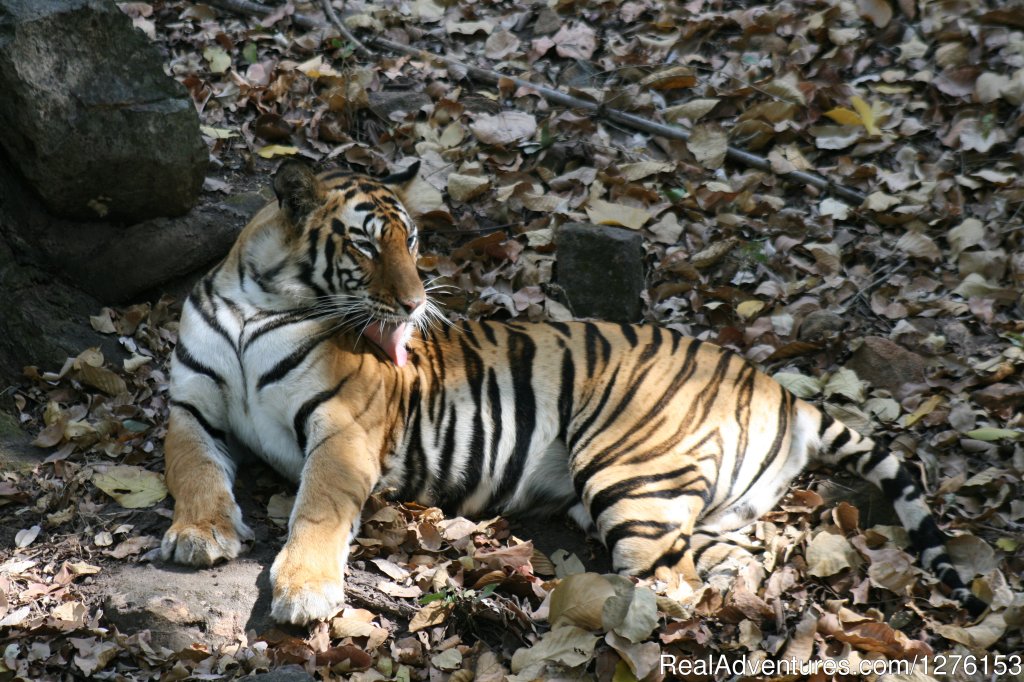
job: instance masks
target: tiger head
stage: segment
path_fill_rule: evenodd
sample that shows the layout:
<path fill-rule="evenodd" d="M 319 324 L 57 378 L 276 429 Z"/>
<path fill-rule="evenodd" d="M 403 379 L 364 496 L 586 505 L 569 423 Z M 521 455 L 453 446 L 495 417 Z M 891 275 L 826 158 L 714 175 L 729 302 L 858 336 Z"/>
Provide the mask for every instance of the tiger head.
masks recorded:
<path fill-rule="evenodd" d="M 417 272 L 418 236 L 416 226 L 391 187 L 404 185 L 417 175 L 418 161 L 402 172 L 377 180 L 336 170 L 318 175 L 303 162 L 287 161 L 277 170 L 272 184 L 279 203 L 275 223 L 285 233 L 262 249 L 266 265 L 257 281 L 265 291 L 272 287 L 294 308 L 305 309 L 322 316 L 339 320 L 340 324 L 371 339 L 400 367 L 407 361 L 406 344 L 416 327 L 423 327 L 436 311 Z M 280 254 L 266 253 L 282 247 Z"/>

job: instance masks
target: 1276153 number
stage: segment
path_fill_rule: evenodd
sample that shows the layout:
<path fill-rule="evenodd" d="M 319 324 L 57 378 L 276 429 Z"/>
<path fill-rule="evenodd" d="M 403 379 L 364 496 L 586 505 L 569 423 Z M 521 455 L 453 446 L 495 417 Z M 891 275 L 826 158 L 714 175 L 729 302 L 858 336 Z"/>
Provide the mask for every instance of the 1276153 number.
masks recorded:
<path fill-rule="evenodd" d="M 1024 674 L 1024 654 L 992 654 L 981 657 L 969 654 L 937 654 L 920 662 L 923 666 L 923 674 L 953 675 L 959 673 L 970 675 L 976 674 L 1001 676 L 1006 675 L 1018 676 Z"/>

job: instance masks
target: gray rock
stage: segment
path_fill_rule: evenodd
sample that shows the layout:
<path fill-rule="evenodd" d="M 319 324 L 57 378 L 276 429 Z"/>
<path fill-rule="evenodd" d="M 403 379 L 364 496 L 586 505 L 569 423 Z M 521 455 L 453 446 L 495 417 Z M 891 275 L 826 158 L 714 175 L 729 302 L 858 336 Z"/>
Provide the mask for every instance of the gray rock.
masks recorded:
<path fill-rule="evenodd" d="M 205 201 L 186 215 L 174 218 L 158 218 L 124 228 L 97 222 L 79 225 L 71 236 L 57 223 L 50 223 L 35 231 L 31 240 L 45 256 L 46 260 L 82 289 L 106 303 L 121 303 L 194 271 L 207 268 L 226 254 L 253 213 L 245 205 Z"/>
<path fill-rule="evenodd" d="M 225 255 L 248 220 L 271 196 L 255 192 L 246 192 L 224 198 L 216 194 L 204 194 L 198 206 L 184 216 L 154 219 L 126 227 L 100 221 L 72 222 L 47 214 L 28 185 L 0 158 L 0 195 L 6 199 L 0 206 L 0 239 L 6 239 L 18 260 L 60 274 L 78 290 L 67 294 L 76 299 L 97 298 L 86 311 L 76 306 L 78 317 L 59 316 L 60 321 L 88 322 L 87 317 L 95 314 L 103 304 L 116 304 L 129 301 L 196 270 L 204 270 Z M 38 311 L 22 311 L 21 317 L 30 316 L 42 323 L 51 305 L 44 303 Z M 51 277 L 45 277 L 47 287 L 61 286 Z M 0 272 L 0 280 L 11 277 L 12 273 Z M 47 358 L 26 358 L 34 364 Z M 5 341 L 0 338 L 0 357 Z M 0 264 L 4 258 L 0 244 Z"/>
<path fill-rule="evenodd" d="M 13 251 L 0 238 L 0 288 L 4 293 L 0 300 L 0 387 L 20 378 L 24 365 L 35 365 L 45 370 L 57 371 L 67 357 L 76 355 L 90 347 L 99 346 L 106 357 L 116 361 L 127 356 L 114 337 L 100 335 L 90 327 L 88 317 L 97 313 L 102 306 L 97 300 L 61 282 L 40 268 L 20 262 Z"/>
<path fill-rule="evenodd" d="M 803 341 L 817 341 L 831 336 L 845 329 L 849 323 L 847 319 L 835 313 L 825 310 L 817 310 L 807 315 L 800 324 L 798 338 Z"/>
<path fill-rule="evenodd" d="M 184 87 L 163 73 L 160 53 L 111 0 L 0 0 L 0 144 L 52 213 L 71 218 L 94 218 L 107 216 L 128 222 L 184 213 L 196 201 L 205 173 L 209 154 L 198 130 L 198 116 Z"/>
<path fill-rule="evenodd" d="M 399 91 L 382 91 L 369 93 L 369 107 L 373 113 L 385 120 L 391 120 L 391 114 L 396 112 L 411 113 L 417 112 L 424 106 L 432 104 L 430 96 L 423 92 L 407 90 Z"/>
<path fill-rule="evenodd" d="M 860 379 L 866 380 L 876 387 L 887 389 L 899 398 L 904 396 L 904 385 L 909 384 L 923 383 L 926 377 L 927 359 L 910 351 L 883 337 L 865 337 L 862 344 L 853 354 L 845 366 L 855 371 Z"/>
<path fill-rule="evenodd" d="M 242 679 L 249 679 L 261 682 L 312 682 L 316 679 L 300 667 L 292 665 L 290 665 L 264 673 L 258 673 Z"/>
<path fill-rule="evenodd" d="M 27 473 L 40 464 L 48 453 L 44 450 L 32 446 L 28 434 L 22 430 L 15 417 L 4 409 L 7 406 L 0 406 L 0 471 Z"/>
<path fill-rule="evenodd" d="M 577 317 L 589 317 L 622 322 L 637 322 L 642 316 L 641 295 L 644 289 L 644 253 L 641 234 L 621 228 L 580 223 L 569 223 L 560 227 L 555 236 L 557 251 L 557 283 L 565 293 L 571 310 Z"/>

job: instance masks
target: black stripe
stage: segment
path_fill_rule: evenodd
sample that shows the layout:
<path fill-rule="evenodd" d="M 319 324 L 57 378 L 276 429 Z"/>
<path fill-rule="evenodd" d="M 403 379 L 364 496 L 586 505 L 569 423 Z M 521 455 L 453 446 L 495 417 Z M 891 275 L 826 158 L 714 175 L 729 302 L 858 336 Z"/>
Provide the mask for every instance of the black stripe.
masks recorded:
<path fill-rule="evenodd" d="M 880 442 L 875 447 L 866 463 L 861 467 L 860 471 L 861 475 L 866 475 L 874 469 L 879 464 L 891 455 L 886 447 L 885 449 Z"/>
<path fill-rule="evenodd" d="M 610 552 L 618 542 L 628 537 L 636 537 L 648 539 L 659 539 L 668 533 L 678 529 L 678 524 L 674 523 L 651 521 L 626 521 L 610 528 L 604 535 L 604 543 Z"/>
<path fill-rule="evenodd" d="M 497 339 L 492 326 L 487 321 L 481 320 L 478 324 L 488 342 L 492 344 L 497 344 Z"/>
<path fill-rule="evenodd" d="M 474 411 L 468 457 L 468 466 L 462 474 L 462 490 L 466 492 L 476 487 L 480 482 L 482 477 L 483 463 L 485 456 L 485 433 L 483 409 L 485 374 L 484 364 L 479 355 L 471 351 L 467 346 L 463 344 L 463 351 L 466 358 L 466 373 L 474 405 Z"/>
<path fill-rule="evenodd" d="M 318 407 L 336 395 L 347 381 L 348 377 L 344 377 L 334 388 L 319 392 L 302 404 L 297 411 L 293 419 L 293 428 L 300 451 L 305 455 L 308 438 L 307 428 L 309 418 Z"/>
<path fill-rule="evenodd" d="M 513 452 L 497 487 L 501 503 L 509 498 L 521 479 L 536 423 L 536 403 L 531 380 L 536 346 L 528 334 L 515 332 L 508 335 L 508 365 L 512 376 L 513 402 L 515 409 L 515 440 Z"/>
<path fill-rule="evenodd" d="M 846 428 L 833 440 L 829 447 L 833 453 L 837 452 L 851 440 L 851 434 L 849 428 Z"/>
<path fill-rule="evenodd" d="M 590 323 L 585 323 L 584 327 L 585 335 L 585 345 L 588 376 L 594 376 L 598 359 L 606 366 L 609 361 L 611 353 L 611 345 L 601 332 L 597 325 Z M 600 346 L 600 354 L 598 351 L 598 346 Z"/>
<path fill-rule="evenodd" d="M 311 351 L 333 335 L 332 330 L 325 331 L 321 330 L 314 336 L 308 339 L 297 349 L 277 362 L 272 368 L 259 377 L 256 389 L 261 390 L 267 386 L 280 380 L 301 364 Z"/>
<path fill-rule="evenodd" d="M 451 464 L 455 450 L 455 439 L 457 420 L 457 406 L 454 402 L 449 406 L 447 427 L 445 431 L 441 451 L 441 460 L 439 464 L 439 469 L 434 486 L 434 498 L 439 506 L 448 514 L 452 514 L 455 510 L 450 507 L 449 491 L 452 487 L 453 472 L 451 470 Z M 456 486 L 459 478 L 455 476 Z"/>
<path fill-rule="evenodd" d="M 493 480 L 495 475 L 495 469 L 499 454 L 499 449 L 502 433 L 503 422 L 502 417 L 502 406 L 500 393 L 494 368 L 488 368 L 488 399 L 493 428 L 491 446 L 491 454 L 489 468 L 489 478 Z"/>
<path fill-rule="evenodd" d="M 209 436 L 222 443 L 226 443 L 226 433 L 223 431 L 212 426 L 197 407 L 189 403 L 175 400 L 171 400 L 170 405 L 184 410 L 190 414 L 200 426 Z"/>
<path fill-rule="evenodd" d="M 667 552 L 660 557 L 647 569 L 640 574 L 643 576 L 650 576 L 660 567 L 674 568 L 684 557 L 689 549 L 689 537 L 681 532 L 673 546 L 681 543 L 681 548 Z"/>
<path fill-rule="evenodd" d="M 575 365 L 570 349 L 565 349 L 563 353 L 560 389 L 558 402 L 559 422 L 559 437 L 565 443 L 568 429 L 570 425 L 575 389 Z"/>
<path fill-rule="evenodd" d="M 884 479 L 879 482 L 879 486 L 890 500 L 894 502 L 899 500 L 908 501 L 918 499 L 922 494 L 921 488 L 904 466 L 900 464 L 897 474 L 894 478 Z M 906 492 L 909 487 L 910 493 Z"/>
<path fill-rule="evenodd" d="M 826 412 L 821 412 L 821 424 L 819 430 L 819 437 L 823 437 L 824 435 L 836 420 L 830 415 Z"/>
<path fill-rule="evenodd" d="M 266 334 L 282 327 L 309 321 L 308 313 L 285 313 L 251 332 L 245 340 L 242 346 L 243 351 L 248 349 L 251 344 Z"/>
<path fill-rule="evenodd" d="M 775 437 L 770 448 L 763 458 L 757 471 L 743 491 L 737 495 L 732 493 L 722 504 L 710 508 L 707 512 L 711 513 L 718 509 L 732 504 L 738 501 L 748 494 L 754 486 L 762 483 L 762 478 L 766 472 L 776 461 L 782 453 L 782 445 L 789 430 L 789 421 L 792 409 L 791 401 L 793 396 L 786 391 L 782 390 L 780 385 L 780 394 L 781 402 L 777 414 L 777 421 Z M 738 452 L 734 466 L 732 482 L 734 484 L 742 465 L 742 459 L 743 452 Z"/>
<path fill-rule="evenodd" d="M 409 394 L 407 415 L 404 421 L 409 435 L 407 448 L 404 454 L 405 460 L 404 484 L 400 493 L 401 501 L 410 501 L 417 497 L 427 476 L 428 463 L 426 453 L 424 449 L 421 425 L 422 421 L 422 402 L 419 377 L 417 377 L 411 387 Z"/>
<path fill-rule="evenodd" d="M 660 482 L 674 479 L 696 471 L 697 467 L 693 464 L 689 464 L 675 470 L 661 473 L 627 478 L 616 482 L 595 493 L 591 497 L 588 509 L 591 517 L 596 522 L 603 512 L 616 503 L 624 498 L 631 497 L 637 489 Z M 671 492 L 673 497 L 686 493 L 680 486 L 674 486 L 665 492 Z"/>
<path fill-rule="evenodd" d="M 621 333 L 631 348 L 635 348 L 638 342 L 635 326 L 627 323 L 622 323 L 620 326 Z"/>
<path fill-rule="evenodd" d="M 175 356 L 181 364 L 196 373 L 207 376 L 221 386 L 225 383 L 223 377 L 209 366 L 201 361 L 193 355 L 184 343 L 183 339 L 180 338 L 174 350 Z"/>
<path fill-rule="evenodd" d="M 206 309 L 205 301 L 198 299 L 195 291 L 189 296 L 189 300 L 208 326 L 212 328 L 217 334 L 224 338 L 232 349 L 236 349 L 236 341 L 229 334 L 217 318 L 215 313 Z M 212 282 L 209 276 L 202 282 L 202 291 L 208 300 L 213 298 Z"/>
<path fill-rule="evenodd" d="M 550 321 L 546 323 L 567 338 L 572 338 L 571 329 L 568 324 L 561 322 Z"/>

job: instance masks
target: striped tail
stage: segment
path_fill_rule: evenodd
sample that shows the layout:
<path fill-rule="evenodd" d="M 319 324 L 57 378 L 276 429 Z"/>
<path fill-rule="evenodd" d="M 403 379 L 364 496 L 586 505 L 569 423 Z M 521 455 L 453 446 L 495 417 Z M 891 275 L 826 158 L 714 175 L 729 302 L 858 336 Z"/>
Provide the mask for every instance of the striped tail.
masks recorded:
<path fill-rule="evenodd" d="M 903 464 L 899 457 L 881 444 L 862 436 L 822 411 L 820 433 L 821 441 L 816 460 L 833 467 L 843 467 L 878 487 L 892 501 L 896 512 L 906 530 L 922 564 L 950 588 L 953 597 L 962 603 L 972 617 L 980 616 L 989 606 L 974 595 L 962 580 L 952 563 L 945 546 L 947 537 L 939 528 L 925 500 L 922 487 Z"/>

